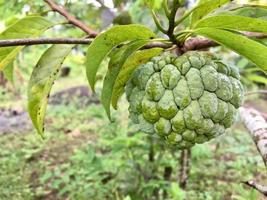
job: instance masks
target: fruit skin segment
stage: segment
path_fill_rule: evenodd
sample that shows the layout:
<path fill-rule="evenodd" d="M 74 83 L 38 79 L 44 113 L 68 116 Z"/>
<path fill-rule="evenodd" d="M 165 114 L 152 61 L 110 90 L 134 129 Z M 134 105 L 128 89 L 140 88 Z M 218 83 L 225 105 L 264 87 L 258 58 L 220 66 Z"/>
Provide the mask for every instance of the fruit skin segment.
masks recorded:
<path fill-rule="evenodd" d="M 203 143 L 208 141 L 223 134 L 235 121 L 237 110 L 243 103 L 244 91 L 238 71 L 235 67 L 224 64 L 217 56 L 213 56 L 209 53 L 192 51 L 184 54 L 178 57 L 170 53 L 165 53 L 157 57 L 152 58 L 148 63 L 139 66 L 131 76 L 125 87 L 126 96 L 129 103 L 129 107 L 130 117 L 134 124 L 138 124 L 141 131 L 160 138 L 169 146 L 179 149 L 184 149 L 189 148 L 198 143 Z"/>

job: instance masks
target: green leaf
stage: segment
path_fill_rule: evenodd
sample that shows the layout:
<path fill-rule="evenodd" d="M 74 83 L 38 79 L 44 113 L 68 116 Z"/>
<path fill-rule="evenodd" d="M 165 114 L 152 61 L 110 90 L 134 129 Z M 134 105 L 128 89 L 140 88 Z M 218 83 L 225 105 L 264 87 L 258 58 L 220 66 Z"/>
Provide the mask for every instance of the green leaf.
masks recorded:
<path fill-rule="evenodd" d="M 227 31 L 213 28 L 202 28 L 194 30 L 195 33 L 206 37 L 211 39 L 224 46 L 225 46 L 239 54 L 245 57 L 254 63 L 264 71 L 267 72 L 267 47 L 259 43 L 244 36 Z"/>
<path fill-rule="evenodd" d="M 154 48 L 150 49 L 147 49 L 138 51 L 134 53 L 130 56 L 128 58 L 122 67 L 117 78 L 116 79 L 113 90 L 112 95 L 112 105 L 114 109 L 117 109 L 117 103 L 124 91 L 124 87 L 126 83 L 129 79 L 134 70 L 139 66 L 144 63 L 148 62 L 150 58 L 154 57 L 161 53 L 164 50 L 161 48 Z"/>
<path fill-rule="evenodd" d="M 44 119 L 49 96 L 53 83 L 57 77 L 60 70 L 62 64 L 66 56 L 70 53 L 73 46 L 71 45 L 54 45 L 47 49 L 46 51 L 41 57 L 34 69 L 31 75 L 28 88 L 28 110 L 32 121 L 39 134 L 43 137 L 44 127 Z"/>
<path fill-rule="evenodd" d="M 231 6 L 229 10 L 230 11 L 226 11 L 227 14 L 237 15 L 242 16 L 255 18 L 266 17 L 267 15 L 267 6 L 259 5 L 244 5 L 236 4 L 238 5 L 233 5 L 233 9 Z"/>
<path fill-rule="evenodd" d="M 195 28 L 202 28 L 206 27 L 223 29 L 238 30 L 243 31 L 258 32 L 267 33 L 267 21 L 265 20 L 247 17 L 232 15 L 217 15 L 219 16 L 214 16 L 206 18 L 200 21 L 196 24 Z"/>
<path fill-rule="evenodd" d="M 198 5 L 205 3 L 211 0 L 199 0 L 198 3 Z"/>
<path fill-rule="evenodd" d="M 46 30 L 53 25 L 52 23 L 48 21 L 44 18 L 39 16 L 32 16 L 30 17 L 26 17 L 21 19 L 14 24 L 9 27 L 3 32 L 0 35 L 0 40 L 14 39 L 25 38 L 29 38 L 36 37 L 40 35 Z M 4 47 L 0 48 L 0 70 L 3 70 L 5 66 L 9 64 L 16 56 L 20 50 L 22 50 L 23 46 L 18 46 L 16 47 Z"/>
<path fill-rule="evenodd" d="M 4 69 L 3 72 L 6 79 L 13 84 L 14 82 L 14 62 L 10 62 Z"/>
<path fill-rule="evenodd" d="M 86 68 L 87 76 L 90 86 L 94 91 L 94 87 L 96 79 L 96 75 L 100 65 L 104 58 L 111 52 L 113 48 L 124 42 L 133 40 L 138 39 L 151 39 L 155 37 L 155 35 L 151 30 L 144 26 L 142 25 L 133 24 L 129 25 L 125 25 L 115 26 L 104 32 L 96 37 L 89 47 L 87 52 L 86 63 Z"/>
<path fill-rule="evenodd" d="M 121 68 L 129 56 L 142 47 L 147 44 L 151 40 L 135 40 L 126 45 L 121 48 L 115 50 L 112 54 L 110 59 L 109 68 L 104 81 L 103 86 L 101 97 L 101 101 L 104 107 L 109 118 L 110 118 L 110 107 L 113 89 L 116 80 Z"/>
<path fill-rule="evenodd" d="M 248 75 L 247 78 L 248 79 L 255 82 L 265 84 L 267 85 L 267 81 L 266 77 L 261 76 L 257 75 Z"/>
<path fill-rule="evenodd" d="M 194 27 L 193 26 L 196 22 L 200 20 L 207 15 L 216 9 L 227 3 L 228 3 L 232 0 L 208 0 L 210 1 L 206 1 L 198 5 L 197 7 L 193 8 L 193 11 L 191 15 L 190 26 L 190 27 Z"/>

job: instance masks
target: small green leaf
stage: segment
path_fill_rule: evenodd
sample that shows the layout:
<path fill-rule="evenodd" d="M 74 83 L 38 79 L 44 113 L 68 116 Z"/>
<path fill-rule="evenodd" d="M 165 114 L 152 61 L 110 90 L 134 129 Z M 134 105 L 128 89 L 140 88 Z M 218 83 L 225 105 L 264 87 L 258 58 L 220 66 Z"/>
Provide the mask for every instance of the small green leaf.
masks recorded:
<path fill-rule="evenodd" d="M 26 17 L 21 19 L 14 24 L 9 27 L 3 32 L 0 35 L 0 40 L 14 39 L 25 38 L 29 38 L 36 37 L 40 35 L 46 30 L 52 26 L 54 24 L 48 21 L 44 18 L 39 16 L 29 16 L 31 17 Z M 4 47 L 0 48 L 0 70 L 3 70 L 5 66 L 11 62 L 16 56 L 18 53 L 23 47 L 24 46 L 19 46 L 17 47 Z"/>
<path fill-rule="evenodd" d="M 228 9 L 229 10 L 222 13 L 224 13 L 232 15 L 236 15 L 248 17 L 257 18 L 266 17 L 267 15 L 267 6 L 259 5 L 250 5 L 244 4 L 246 5 L 238 4 L 234 4 L 233 6 Z"/>
<path fill-rule="evenodd" d="M 154 48 L 150 49 L 147 49 L 138 51 L 134 53 L 130 56 L 128 58 L 122 67 L 117 78 L 116 79 L 113 90 L 112 95 L 112 105 L 114 109 L 117 109 L 117 103 L 124 91 L 124 87 L 126 83 L 129 79 L 134 70 L 139 66 L 144 63 L 148 62 L 150 58 L 154 57 L 161 53 L 164 50 L 161 48 Z"/>
<path fill-rule="evenodd" d="M 94 87 L 96 79 L 96 75 L 99 67 L 104 58 L 111 52 L 113 48 L 124 42 L 133 40 L 138 39 L 151 39 L 155 37 L 155 35 L 151 30 L 144 26 L 142 25 L 133 24 L 129 25 L 125 25 L 115 26 L 104 32 L 96 37 L 89 47 L 87 52 L 86 63 L 86 68 L 87 76 L 90 86 L 94 91 Z"/>
<path fill-rule="evenodd" d="M 109 64 L 109 68 L 104 81 L 103 86 L 101 97 L 101 101 L 106 111 L 109 118 L 110 118 L 110 107 L 113 89 L 116 80 L 121 68 L 129 56 L 142 47 L 147 44 L 151 40 L 135 40 L 126 45 L 121 48 L 117 49 L 112 54 L 111 59 Z"/>
<path fill-rule="evenodd" d="M 223 29 L 238 30 L 243 31 L 258 32 L 267 33 L 267 21 L 265 20 L 254 18 L 240 16 L 232 15 L 217 15 L 219 16 L 214 16 L 206 18 L 200 21 L 196 24 L 195 28 L 202 28 L 206 27 Z"/>
<path fill-rule="evenodd" d="M 239 54 L 245 57 L 254 63 L 264 71 L 267 72 L 267 47 L 259 43 L 244 36 L 227 31 L 213 28 L 202 28 L 194 30 L 195 33 L 206 37 L 211 39 L 224 46 L 225 46 Z"/>
<path fill-rule="evenodd" d="M 39 134 L 43 137 L 44 127 L 44 119 L 47 105 L 50 92 L 55 79 L 56 79 L 60 70 L 62 64 L 66 56 L 70 53 L 73 46 L 71 45 L 54 45 L 47 49 L 46 51 L 41 57 L 33 71 L 29 82 L 28 93 L 28 110 L 33 123 Z"/>
<path fill-rule="evenodd" d="M 190 26 L 190 27 L 194 27 L 193 26 L 196 22 L 200 20 L 207 15 L 216 9 L 227 3 L 228 3 L 232 0 L 208 0 L 210 1 L 206 1 L 198 5 L 197 7 L 193 8 L 193 11 L 191 15 Z"/>
<path fill-rule="evenodd" d="M 255 82 L 265 84 L 267 85 L 267 81 L 266 77 L 261 76 L 257 75 L 248 75 L 247 78 L 248 79 Z"/>
<path fill-rule="evenodd" d="M 10 62 L 3 70 L 4 75 L 7 80 L 13 84 L 14 82 L 14 62 Z"/>

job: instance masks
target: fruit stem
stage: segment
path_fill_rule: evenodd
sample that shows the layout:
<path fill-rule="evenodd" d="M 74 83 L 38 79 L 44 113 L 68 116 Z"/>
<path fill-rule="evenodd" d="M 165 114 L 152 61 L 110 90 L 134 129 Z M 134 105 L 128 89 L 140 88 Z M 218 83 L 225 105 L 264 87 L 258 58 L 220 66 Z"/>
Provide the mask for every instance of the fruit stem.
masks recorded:
<path fill-rule="evenodd" d="M 178 46 L 179 46 L 179 43 L 174 34 L 174 30 L 176 26 L 175 25 L 175 20 L 177 11 L 180 6 L 180 4 L 178 0 L 173 0 L 173 3 L 171 12 L 169 18 L 168 16 L 169 22 L 169 27 L 167 33 L 167 34 L 169 38 L 173 43 L 174 44 Z"/>

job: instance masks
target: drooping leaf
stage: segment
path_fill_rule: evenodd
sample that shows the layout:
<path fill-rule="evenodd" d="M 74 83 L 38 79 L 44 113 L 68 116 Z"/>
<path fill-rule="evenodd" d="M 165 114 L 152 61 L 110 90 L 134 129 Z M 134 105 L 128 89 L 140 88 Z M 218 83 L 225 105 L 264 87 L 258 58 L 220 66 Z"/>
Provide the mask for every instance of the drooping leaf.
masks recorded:
<path fill-rule="evenodd" d="M 113 90 L 114 85 L 121 68 L 129 56 L 133 54 L 136 51 L 141 48 L 145 45 L 151 41 L 149 40 L 135 40 L 124 46 L 121 48 L 115 50 L 110 59 L 109 67 L 103 85 L 103 87 L 101 95 L 101 101 L 104 107 L 109 118 L 110 118 L 110 107 Z"/>
<path fill-rule="evenodd" d="M 14 62 L 10 62 L 3 70 L 4 75 L 7 80 L 13 84 L 14 82 Z"/>
<path fill-rule="evenodd" d="M 135 69 L 142 64 L 148 62 L 149 59 L 156 56 L 162 52 L 164 50 L 161 48 L 153 48 L 151 49 L 147 49 L 138 51 L 134 53 L 130 56 L 128 58 L 125 62 L 121 69 L 117 78 L 116 79 L 113 90 L 112 95 L 112 105 L 114 109 L 117 109 L 117 103 L 124 91 L 124 87 L 126 83 Z"/>
<path fill-rule="evenodd" d="M 233 0 L 210 0 L 199 4 L 197 7 L 195 7 L 191 15 L 190 26 L 190 27 L 194 27 L 193 26 L 196 22 L 200 20 L 207 15 L 216 9 L 227 3 L 228 3 Z"/>
<path fill-rule="evenodd" d="M 206 27 L 223 29 L 238 30 L 243 31 L 258 32 L 267 33 L 267 20 L 265 20 L 254 18 L 240 16 L 234 15 L 217 15 L 219 16 L 215 16 L 209 17 L 199 21 L 195 26 L 195 28 L 202 28 Z"/>
<path fill-rule="evenodd" d="M 97 72 L 100 65 L 104 58 L 111 52 L 113 48 L 124 42 L 133 40 L 138 39 L 151 39 L 155 37 L 155 35 L 151 30 L 144 26 L 142 25 L 132 24 L 130 25 L 125 25 L 115 26 L 104 32 L 95 38 L 94 40 L 89 47 L 87 52 L 86 61 L 86 71 L 88 80 L 91 87 L 94 91 L 94 88 L 96 77 Z"/>
<path fill-rule="evenodd" d="M 0 40 L 14 39 L 25 38 L 31 38 L 36 37 L 40 35 L 46 30 L 52 26 L 54 24 L 50 22 L 44 18 L 39 16 L 29 16 L 31 17 L 26 17 L 21 19 L 14 24 L 9 27 L 3 32 L 0 35 Z M 15 58 L 18 53 L 23 47 L 24 46 L 18 46 L 16 47 L 1 47 L 0 50 L 0 70 L 1 70 Z"/>
<path fill-rule="evenodd" d="M 44 127 L 44 119 L 47 105 L 50 92 L 53 84 L 58 75 L 62 64 L 67 55 L 70 53 L 73 46 L 71 45 L 54 45 L 47 49 L 46 51 L 41 57 L 34 69 L 31 75 L 28 88 L 28 110 L 32 121 L 39 134 L 43 137 Z"/>
<path fill-rule="evenodd" d="M 194 31 L 197 34 L 204 36 L 211 39 L 224 46 L 225 46 L 239 54 L 245 57 L 254 63 L 264 71 L 267 72 L 267 46 L 265 46 L 259 43 L 244 36 L 230 32 L 229 31 L 212 28 L 201 28 Z"/>

